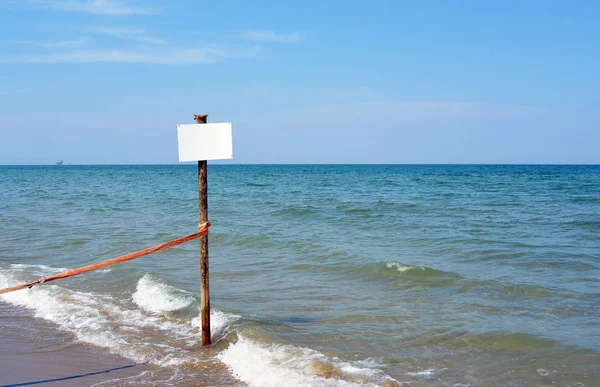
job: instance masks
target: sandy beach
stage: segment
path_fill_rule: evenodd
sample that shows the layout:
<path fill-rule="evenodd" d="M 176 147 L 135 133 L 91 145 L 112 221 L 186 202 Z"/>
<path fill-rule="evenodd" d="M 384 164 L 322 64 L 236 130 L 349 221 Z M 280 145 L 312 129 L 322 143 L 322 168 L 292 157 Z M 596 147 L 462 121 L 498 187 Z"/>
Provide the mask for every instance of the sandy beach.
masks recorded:
<path fill-rule="evenodd" d="M 114 379 L 120 379 L 135 376 L 148 371 L 153 367 L 143 365 L 138 365 L 120 356 L 111 354 L 96 347 L 72 341 L 72 337 L 69 333 L 57 331 L 53 324 L 40 319 L 32 319 L 30 315 L 13 307 L 0 302 L 0 315 L 2 315 L 0 342 L 0 385 L 32 385 L 39 384 L 43 381 L 50 381 L 54 384 L 62 386 L 73 386 L 92 385 Z M 50 332 L 46 335 L 39 334 L 42 332 Z"/>
<path fill-rule="evenodd" d="M 218 386 L 241 386 L 245 385 L 232 378 L 228 379 L 221 374 L 208 373 L 194 379 L 167 368 L 144 364 L 138 364 L 121 356 L 112 354 L 100 348 L 78 342 L 74 342 L 70 333 L 56 330 L 54 324 L 38 319 L 32 319 L 28 313 L 0 302 L 0 314 L 2 318 L 0 325 L 2 332 L 0 336 L 0 387 L 42 385 L 68 387 L 91 386 L 125 386 L 138 385 L 150 381 L 154 383 L 172 383 L 183 386 Z M 46 335 L 40 335 L 40 332 L 50 332 Z"/>

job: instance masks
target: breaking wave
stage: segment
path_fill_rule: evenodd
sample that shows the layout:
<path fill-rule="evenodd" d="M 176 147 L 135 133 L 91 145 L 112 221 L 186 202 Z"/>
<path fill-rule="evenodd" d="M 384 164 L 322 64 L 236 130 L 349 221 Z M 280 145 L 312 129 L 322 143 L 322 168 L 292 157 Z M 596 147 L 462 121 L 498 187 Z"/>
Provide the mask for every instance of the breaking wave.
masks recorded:
<path fill-rule="evenodd" d="M 113 296 L 91 292 L 78 291 L 51 284 L 1 295 L 0 300 L 17 307 L 29 309 L 35 317 L 54 323 L 61 330 L 71 333 L 77 341 L 96 346 L 139 363 L 147 363 L 163 367 L 174 367 L 211 362 L 218 359 L 225 364 L 234 377 L 251 386 L 341 386 L 374 385 L 397 386 L 397 382 L 380 369 L 381 365 L 372 360 L 350 362 L 326 355 L 316 350 L 297 346 L 274 343 L 268 340 L 251 339 L 244 333 L 239 332 L 239 323 L 244 320 L 238 315 L 213 308 L 211 312 L 211 330 L 213 342 L 226 338 L 229 345 L 214 356 L 198 351 L 201 334 L 201 319 L 194 310 L 195 317 L 182 318 L 171 312 L 192 309 L 196 299 L 189 293 L 170 285 L 163 279 L 153 274 L 146 273 L 137 282 L 135 289 L 128 298 L 121 299 Z M 11 286 L 30 279 L 32 275 L 63 271 L 64 268 L 24 265 L 12 265 L 8 268 L 0 269 L 0 288 Z M 246 332 L 252 332 L 253 328 L 246 325 Z"/>
<path fill-rule="evenodd" d="M 136 291 L 132 295 L 136 303 L 99 293 L 77 291 L 50 284 L 1 295 L 0 299 L 14 306 L 29 309 L 35 317 L 55 323 L 60 330 L 71 332 L 77 341 L 94 345 L 139 363 L 149 363 L 161 366 L 195 364 L 201 361 L 194 349 L 200 341 L 201 333 L 196 319 L 177 318 L 165 312 L 188 306 L 194 297 L 145 274 L 138 282 Z M 0 288 L 11 286 L 22 282 L 31 277 L 31 272 L 25 273 L 26 267 L 13 265 L 8 269 L 0 269 Z M 214 340 L 228 328 L 224 325 L 236 320 L 238 316 L 213 309 L 211 316 L 211 326 Z"/>
<path fill-rule="evenodd" d="M 378 363 L 365 361 L 359 362 L 344 362 L 337 358 L 330 358 L 320 352 L 308 348 L 272 343 L 261 343 L 248 338 L 243 335 L 239 335 L 238 341 L 219 353 L 217 358 L 227 365 L 232 374 L 237 378 L 252 387 L 276 387 L 285 385 L 290 387 L 331 386 L 372 386 L 379 385 L 398 386 L 395 380 L 376 367 Z"/>
<path fill-rule="evenodd" d="M 187 307 L 194 301 L 194 297 L 189 293 L 169 285 L 156 276 L 146 273 L 137 283 L 136 291 L 132 295 L 134 303 L 144 310 L 157 313 L 178 310 Z"/>

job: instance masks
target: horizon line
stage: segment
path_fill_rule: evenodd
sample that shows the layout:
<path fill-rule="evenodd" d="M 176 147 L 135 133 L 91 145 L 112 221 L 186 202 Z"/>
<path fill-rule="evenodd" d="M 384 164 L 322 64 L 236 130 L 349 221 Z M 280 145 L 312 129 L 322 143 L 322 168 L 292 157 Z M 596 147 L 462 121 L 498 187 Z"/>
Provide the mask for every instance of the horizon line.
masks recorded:
<path fill-rule="evenodd" d="M 215 162 L 208 165 L 229 165 L 233 166 L 248 165 L 288 165 L 292 166 L 299 165 L 327 165 L 331 166 L 344 165 L 394 165 L 417 166 L 422 166 L 426 165 L 433 166 L 441 165 L 450 166 L 505 166 L 595 166 L 600 165 L 600 162 L 580 163 L 582 162 L 564 163 L 231 163 Z M 177 162 L 172 163 L 98 163 L 64 164 L 60 165 L 54 164 L 0 164 L 1 167 L 5 167 L 36 166 L 40 167 L 45 166 L 62 167 L 75 166 L 171 166 L 180 165 L 184 166 L 195 165 L 195 162 L 187 162 L 183 163 Z"/>

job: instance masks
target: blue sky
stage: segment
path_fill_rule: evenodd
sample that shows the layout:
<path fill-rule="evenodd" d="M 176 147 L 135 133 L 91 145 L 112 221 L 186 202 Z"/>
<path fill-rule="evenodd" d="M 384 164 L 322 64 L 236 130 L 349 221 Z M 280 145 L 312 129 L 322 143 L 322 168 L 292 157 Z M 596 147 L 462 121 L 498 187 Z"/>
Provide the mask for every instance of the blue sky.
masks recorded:
<path fill-rule="evenodd" d="M 177 163 L 176 124 L 193 122 L 193 113 L 208 113 L 210 122 L 233 121 L 235 163 L 600 163 L 600 3 L 589 1 L 364 1 L 303 1 L 299 2 L 263 1 L 0 0 L 0 164 L 48 164 L 60 159 L 74 163 Z"/>

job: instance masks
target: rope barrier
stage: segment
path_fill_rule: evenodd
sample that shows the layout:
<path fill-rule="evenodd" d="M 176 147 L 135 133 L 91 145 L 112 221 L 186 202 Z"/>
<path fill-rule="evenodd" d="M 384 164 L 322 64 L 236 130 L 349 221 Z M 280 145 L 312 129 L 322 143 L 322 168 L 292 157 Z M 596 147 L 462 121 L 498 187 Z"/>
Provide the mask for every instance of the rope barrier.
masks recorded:
<path fill-rule="evenodd" d="M 0 289 L 0 294 L 7 293 L 27 288 L 31 288 L 36 285 L 45 283 L 70 277 L 97 270 L 119 264 L 170 248 L 193 240 L 208 234 L 210 223 L 206 222 L 198 225 L 198 232 L 167 242 L 151 247 L 131 253 L 107 260 L 82 267 L 70 270 L 47 277 L 31 282 L 2 289 Z"/>

